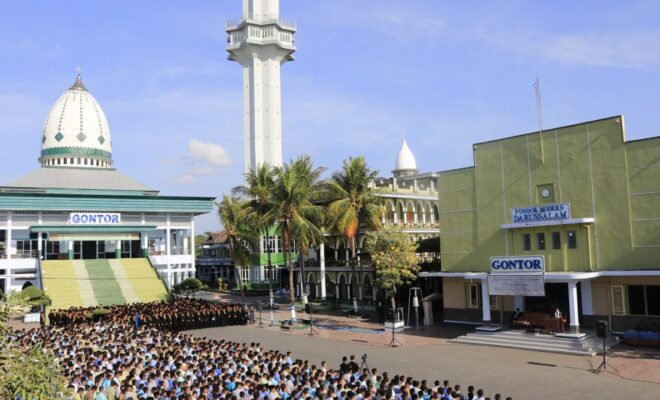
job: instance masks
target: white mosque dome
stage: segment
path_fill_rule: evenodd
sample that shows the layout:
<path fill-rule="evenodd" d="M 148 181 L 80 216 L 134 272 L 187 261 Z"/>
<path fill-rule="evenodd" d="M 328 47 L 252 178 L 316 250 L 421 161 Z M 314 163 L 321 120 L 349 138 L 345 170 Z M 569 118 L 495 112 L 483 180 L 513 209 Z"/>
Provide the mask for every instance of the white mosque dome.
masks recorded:
<path fill-rule="evenodd" d="M 416 161 L 414 156 L 407 144 L 405 139 L 404 139 L 400 150 L 397 156 L 394 169 L 394 172 L 399 171 L 408 171 L 417 170 Z"/>
<path fill-rule="evenodd" d="M 102 109 L 96 100 L 84 86 L 79 74 L 73 86 L 63 93 L 53 106 L 47 116 L 43 130 L 40 161 L 42 166 L 89 168 L 110 168 L 112 164 L 112 149 L 110 132 L 108 122 Z"/>

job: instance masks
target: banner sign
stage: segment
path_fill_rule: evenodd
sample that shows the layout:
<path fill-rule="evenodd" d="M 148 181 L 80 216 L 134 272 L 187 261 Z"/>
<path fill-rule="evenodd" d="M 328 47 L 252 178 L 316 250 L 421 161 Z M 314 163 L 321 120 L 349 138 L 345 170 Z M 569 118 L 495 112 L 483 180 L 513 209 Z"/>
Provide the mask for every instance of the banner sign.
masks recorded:
<path fill-rule="evenodd" d="M 493 274 L 488 276 L 488 289 L 489 295 L 514 296 L 545 296 L 544 275 L 507 275 L 503 274 L 497 275 Z"/>
<path fill-rule="evenodd" d="M 569 219 L 571 218 L 570 209 L 570 204 L 549 204 L 543 205 L 519 208 L 511 208 L 511 222 L 515 224 L 522 224 L 535 222 L 552 221 L 559 221 Z"/>
<path fill-rule="evenodd" d="M 491 257 L 490 263 L 491 274 L 543 274 L 545 270 L 544 256 L 503 256 L 499 257 Z"/>
<path fill-rule="evenodd" d="M 117 213 L 70 213 L 69 223 L 76 225 L 116 225 L 121 224 L 121 214 Z"/>

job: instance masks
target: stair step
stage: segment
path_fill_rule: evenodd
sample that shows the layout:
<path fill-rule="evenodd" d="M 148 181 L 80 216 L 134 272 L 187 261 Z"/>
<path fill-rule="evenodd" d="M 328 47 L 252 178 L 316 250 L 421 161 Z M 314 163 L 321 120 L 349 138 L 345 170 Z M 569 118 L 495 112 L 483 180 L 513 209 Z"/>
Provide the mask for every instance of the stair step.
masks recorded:
<path fill-rule="evenodd" d="M 477 333 L 468 333 L 466 337 L 488 340 L 515 341 L 519 342 L 530 343 L 566 346 L 564 345 L 578 346 L 582 346 L 583 342 L 550 337 L 536 337 L 532 335 L 526 337 L 522 336 L 504 335 L 497 335 Z"/>
<path fill-rule="evenodd" d="M 474 342 L 478 342 L 486 344 L 493 344 L 497 343 L 506 344 L 513 346 L 520 345 L 526 345 L 538 347 L 545 347 L 555 349 L 571 349 L 582 350 L 585 348 L 582 346 L 569 343 L 551 343 L 545 342 L 523 341 L 515 340 L 511 339 L 493 338 L 481 338 L 473 336 L 464 336 L 456 339 L 465 339 Z"/>
<path fill-rule="evenodd" d="M 482 345 L 499 347 L 514 348 L 535 351 L 548 352 L 575 355 L 592 356 L 597 353 L 591 350 L 554 347 L 542 346 L 536 346 L 532 344 L 501 342 L 485 342 L 464 337 L 460 337 L 452 340 L 452 342 L 465 344 Z"/>

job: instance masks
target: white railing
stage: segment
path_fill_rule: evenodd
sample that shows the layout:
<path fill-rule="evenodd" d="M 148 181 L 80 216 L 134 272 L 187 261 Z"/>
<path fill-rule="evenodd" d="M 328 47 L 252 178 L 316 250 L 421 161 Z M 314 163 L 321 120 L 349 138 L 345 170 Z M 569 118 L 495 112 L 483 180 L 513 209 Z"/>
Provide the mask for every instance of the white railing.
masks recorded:
<path fill-rule="evenodd" d="M 287 20 L 280 18 L 279 15 L 253 14 L 249 14 L 240 19 L 227 20 L 226 24 L 226 28 L 236 27 L 243 23 L 244 21 L 248 20 L 252 20 L 263 23 L 275 22 L 281 25 L 281 26 L 296 29 L 297 25 L 295 21 Z"/>
<path fill-rule="evenodd" d="M 169 255 L 169 264 L 192 264 L 193 256 L 191 255 Z M 168 255 L 151 255 L 149 258 L 153 265 L 166 265 L 168 262 Z"/>

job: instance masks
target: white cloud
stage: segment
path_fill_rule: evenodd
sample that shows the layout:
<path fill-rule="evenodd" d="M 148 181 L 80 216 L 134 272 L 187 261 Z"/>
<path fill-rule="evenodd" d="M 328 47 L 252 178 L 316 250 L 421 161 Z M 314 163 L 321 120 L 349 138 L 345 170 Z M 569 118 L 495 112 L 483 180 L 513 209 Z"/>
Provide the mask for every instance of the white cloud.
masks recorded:
<path fill-rule="evenodd" d="M 198 181 L 198 178 L 202 176 L 210 176 L 218 174 L 224 168 L 230 166 L 233 162 L 226 149 L 221 145 L 211 142 L 206 142 L 196 139 L 191 139 L 188 143 L 188 153 L 180 159 L 186 167 L 184 174 L 176 179 L 174 183 L 181 184 L 190 184 Z"/>
<path fill-rule="evenodd" d="M 196 182 L 197 181 L 197 177 L 193 176 L 194 175 L 185 174 L 176 179 L 174 182 L 178 184 L 191 184 Z"/>
<path fill-rule="evenodd" d="M 193 139 L 188 142 L 189 155 L 196 161 L 202 161 L 217 166 L 226 166 L 231 165 L 232 161 L 224 147 L 215 143 L 207 142 L 203 142 L 199 140 Z"/>

